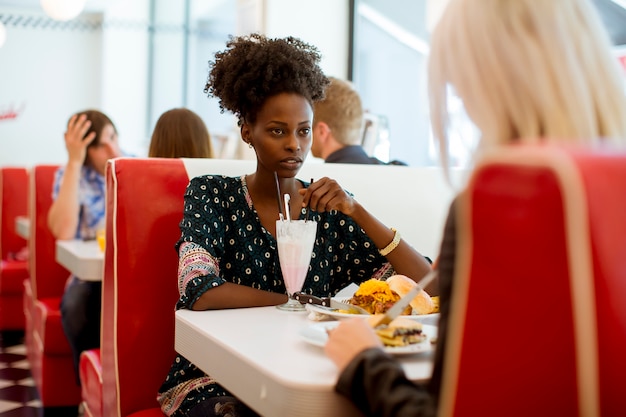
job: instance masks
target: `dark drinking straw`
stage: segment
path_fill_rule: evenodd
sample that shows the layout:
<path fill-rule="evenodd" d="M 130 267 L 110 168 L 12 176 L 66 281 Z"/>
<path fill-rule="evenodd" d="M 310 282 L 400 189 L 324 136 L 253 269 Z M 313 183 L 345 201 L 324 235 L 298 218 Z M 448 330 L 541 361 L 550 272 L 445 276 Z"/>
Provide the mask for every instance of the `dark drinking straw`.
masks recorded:
<path fill-rule="evenodd" d="M 276 172 L 274 172 L 275 182 L 276 184 L 277 200 L 280 220 L 284 220 L 284 212 L 282 204 L 280 187 L 278 177 Z"/>
<path fill-rule="evenodd" d="M 309 219 L 310 215 L 310 205 L 307 205 L 306 210 L 305 217 L 305 221 L 306 223 Z M 313 177 L 312 179 L 311 177 L 310 185 L 312 185 L 314 181 Z"/>

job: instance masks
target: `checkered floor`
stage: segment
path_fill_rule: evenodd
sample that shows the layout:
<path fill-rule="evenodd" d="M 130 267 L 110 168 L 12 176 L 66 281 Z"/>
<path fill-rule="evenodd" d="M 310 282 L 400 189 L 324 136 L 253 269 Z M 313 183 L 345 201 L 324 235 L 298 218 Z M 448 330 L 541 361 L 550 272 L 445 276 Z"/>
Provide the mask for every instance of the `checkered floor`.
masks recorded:
<path fill-rule="evenodd" d="M 77 411 L 72 408 L 42 408 L 35 385 L 30 373 L 29 364 L 26 358 L 26 353 L 22 333 L 3 332 L 0 336 L 0 417 L 77 417 Z"/>
<path fill-rule="evenodd" d="M 5 417 L 12 417 L 41 416 L 41 405 L 30 371 L 26 355 L 25 347 L 22 343 L 23 338 L 21 334 L 9 333 L 3 333 L 0 337 L 0 416 Z"/>

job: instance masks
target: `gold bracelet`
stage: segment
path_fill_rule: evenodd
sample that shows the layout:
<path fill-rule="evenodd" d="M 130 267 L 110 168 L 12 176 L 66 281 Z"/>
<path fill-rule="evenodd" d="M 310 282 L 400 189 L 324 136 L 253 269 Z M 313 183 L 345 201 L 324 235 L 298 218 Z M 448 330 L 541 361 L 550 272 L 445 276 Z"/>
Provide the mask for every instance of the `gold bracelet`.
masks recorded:
<path fill-rule="evenodd" d="M 391 242 L 384 248 L 383 249 L 379 249 L 379 253 L 383 256 L 386 256 L 394 250 L 399 244 L 401 239 L 401 235 L 394 227 L 390 229 L 394 232 L 394 236 Z"/>

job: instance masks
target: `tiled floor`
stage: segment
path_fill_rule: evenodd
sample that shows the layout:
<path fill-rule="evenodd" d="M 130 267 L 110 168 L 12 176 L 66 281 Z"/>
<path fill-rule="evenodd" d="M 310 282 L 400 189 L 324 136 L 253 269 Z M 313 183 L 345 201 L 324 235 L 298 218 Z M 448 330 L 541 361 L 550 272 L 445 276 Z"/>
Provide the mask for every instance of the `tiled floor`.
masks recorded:
<path fill-rule="evenodd" d="M 5 417 L 15 417 L 38 416 L 43 415 L 39 413 L 41 406 L 33 380 L 31 376 L 24 346 L 22 343 L 22 335 L 13 333 L 5 333 L 0 336 L 0 416 Z"/>
<path fill-rule="evenodd" d="M 28 362 L 26 358 L 26 353 L 22 333 L 4 333 L 0 334 L 0 417 L 77 417 L 77 411 L 72 408 L 53 408 L 43 409 L 31 376 Z"/>

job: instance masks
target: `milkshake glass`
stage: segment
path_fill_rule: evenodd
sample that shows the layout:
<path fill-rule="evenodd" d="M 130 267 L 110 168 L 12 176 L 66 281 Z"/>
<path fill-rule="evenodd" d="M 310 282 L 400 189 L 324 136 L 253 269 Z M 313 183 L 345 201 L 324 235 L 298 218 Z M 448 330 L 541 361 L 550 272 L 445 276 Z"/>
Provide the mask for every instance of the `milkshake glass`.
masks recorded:
<path fill-rule="evenodd" d="M 303 286 L 308 270 L 311 259 L 317 228 L 317 222 L 309 220 L 277 220 L 276 225 L 276 233 L 279 259 L 281 267 L 283 278 L 289 298 L 288 302 L 282 305 L 276 307 L 280 309 L 290 311 L 304 311 L 304 306 L 293 298 L 293 294 L 301 290 Z"/>

